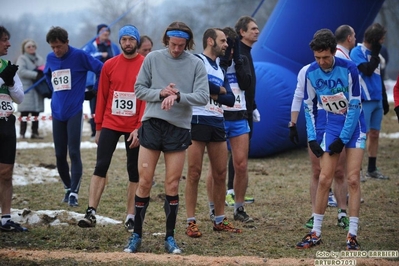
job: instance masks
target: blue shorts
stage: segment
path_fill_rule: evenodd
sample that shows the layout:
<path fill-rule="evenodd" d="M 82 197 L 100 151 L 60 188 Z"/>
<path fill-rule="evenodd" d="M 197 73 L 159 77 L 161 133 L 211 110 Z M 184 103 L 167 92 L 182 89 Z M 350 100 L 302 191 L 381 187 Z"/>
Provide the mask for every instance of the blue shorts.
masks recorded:
<path fill-rule="evenodd" d="M 362 102 L 362 106 L 366 125 L 367 131 L 365 132 L 370 132 L 370 129 L 374 129 L 379 131 L 381 129 L 381 125 L 383 117 L 383 110 L 382 101 L 379 101 L 375 100 L 373 101 L 366 101 Z"/>
<path fill-rule="evenodd" d="M 250 132 L 249 124 L 247 119 L 243 119 L 239 120 L 230 120 L 232 121 L 226 120 L 224 122 L 226 135 L 228 139 L 229 138 L 236 137 Z"/>
<path fill-rule="evenodd" d="M 339 137 L 345 122 L 346 117 L 342 115 L 338 115 L 329 113 L 327 116 L 328 125 L 326 128 L 322 141 L 320 145 L 322 149 L 326 152 L 330 152 L 329 147 L 331 143 L 335 141 Z M 358 148 L 365 149 L 366 141 L 366 129 L 363 112 L 362 112 L 359 118 L 359 120 L 353 133 L 352 137 L 349 141 L 345 146 L 347 148 Z"/>

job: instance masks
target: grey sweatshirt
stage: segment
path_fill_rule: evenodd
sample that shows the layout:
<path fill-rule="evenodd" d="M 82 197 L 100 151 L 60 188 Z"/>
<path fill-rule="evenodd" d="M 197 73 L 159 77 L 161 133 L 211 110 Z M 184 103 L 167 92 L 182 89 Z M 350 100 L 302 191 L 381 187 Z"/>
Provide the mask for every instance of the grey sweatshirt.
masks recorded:
<path fill-rule="evenodd" d="M 185 51 L 177 58 L 173 58 L 170 54 L 167 48 L 154 51 L 147 55 L 140 70 L 135 85 L 135 91 L 137 98 L 146 102 L 146 108 L 141 121 L 145 121 L 151 118 L 158 118 L 166 121 L 178 127 L 187 129 L 191 129 L 192 106 L 200 106 L 205 105 L 209 100 L 209 89 L 207 72 L 202 61 L 197 57 L 186 51 Z M 170 110 L 162 110 L 161 107 L 160 91 L 169 85 L 173 82 L 180 93 L 180 101 L 174 103 Z"/>

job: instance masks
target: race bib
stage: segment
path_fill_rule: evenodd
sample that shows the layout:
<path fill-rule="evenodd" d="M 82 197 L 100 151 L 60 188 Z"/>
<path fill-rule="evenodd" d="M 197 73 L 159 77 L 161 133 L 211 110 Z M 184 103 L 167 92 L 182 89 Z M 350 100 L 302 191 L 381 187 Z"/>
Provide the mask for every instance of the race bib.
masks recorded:
<path fill-rule="evenodd" d="M 12 99 L 9 94 L 0 94 L 0 117 L 7 117 L 12 114 L 15 110 Z"/>
<path fill-rule="evenodd" d="M 51 80 L 54 91 L 55 92 L 65 90 L 71 90 L 71 85 L 72 83 L 71 78 L 71 74 L 70 69 L 60 69 L 62 70 L 57 70 L 52 72 L 52 78 Z"/>
<path fill-rule="evenodd" d="M 321 95 L 320 97 L 322 104 L 324 110 L 337 114 L 345 114 L 347 111 L 348 105 L 348 101 L 345 96 L 343 92 L 333 95 Z"/>
<path fill-rule="evenodd" d="M 231 87 L 232 91 L 234 94 L 235 98 L 235 102 L 233 107 L 225 106 L 223 106 L 224 111 L 225 110 L 232 111 L 237 111 L 246 110 L 245 93 L 245 92 L 238 88 L 235 88 Z"/>
<path fill-rule="evenodd" d="M 126 92 L 114 91 L 113 95 L 112 104 L 112 115 L 127 116 L 132 116 L 136 114 L 136 97 L 134 92 Z"/>
<path fill-rule="evenodd" d="M 211 112 L 214 112 L 219 114 L 223 114 L 223 112 L 222 105 L 211 98 L 208 99 L 210 99 L 206 106 L 205 105 L 205 109 Z"/>

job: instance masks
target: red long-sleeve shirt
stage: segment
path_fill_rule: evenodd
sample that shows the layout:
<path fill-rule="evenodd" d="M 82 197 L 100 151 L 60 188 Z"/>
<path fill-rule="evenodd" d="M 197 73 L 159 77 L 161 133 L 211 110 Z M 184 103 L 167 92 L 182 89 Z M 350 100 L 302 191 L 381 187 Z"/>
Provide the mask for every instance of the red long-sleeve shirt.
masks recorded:
<path fill-rule="evenodd" d="M 145 108 L 145 102 L 136 98 L 136 113 L 132 116 L 124 116 L 112 114 L 112 105 L 117 99 L 114 95 L 114 91 L 121 92 L 134 92 L 134 85 L 138 74 L 144 59 L 142 55 L 138 54 L 134 59 L 126 59 L 123 54 L 121 54 L 110 59 L 105 62 L 101 72 L 97 96 L 95 115 L 96 130 L 100 130 L 103 128 L 107 128 L 112 130 L 130 133 L 141 126 L 141 121 Z"/>
<path fill-rule="evenodd" d="M 394 101 L 394 105 L 395 107 L 399 106 L 399 74 L 395 85 L 393 91 Z"/>

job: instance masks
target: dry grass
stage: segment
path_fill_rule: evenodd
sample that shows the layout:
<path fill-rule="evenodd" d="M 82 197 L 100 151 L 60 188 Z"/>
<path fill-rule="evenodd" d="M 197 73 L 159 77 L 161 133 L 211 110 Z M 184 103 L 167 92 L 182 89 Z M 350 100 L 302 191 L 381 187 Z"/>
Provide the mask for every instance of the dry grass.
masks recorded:
<path fill-rule="evenodd" d="M 301 251 L 296 250 L 294 246 L 307 232 L 303 225 L 311 213 L 309 190 L 310 167 L 306 148 L 299 149 L 262 159 L 251 159 L 249 163 L 250 184 L 248 194 L 254 195 L 256 202 L 246 207 L 248 213 L 255 218 L 256 228 L 244 228 L 243 234 L 214 233 L 209 219 L 204 178 L 200 184 L 197 211 L 197 217 L 203 236 L 199 239 L 191 239 L 185 235 L 185 214 L 184 191 L 185 181 L 183 178 L 180 185 L 180 206 L 176 229 L 176 239 L 186 255 L 195 254 L 203 256 L 255 256 L 263 258 L 315 258 L 315 251 L 340 251 L 345 249 L 345 240 L 346 232 L 336 226 L 336 208 L 328 208 L 323 225 L 323 244 L 314 249 Z M 363 250 L 399 250 L 399 220 L 399 192 L 398 157 L 399 139 L 381 138 L 377 164 L 384 174 L 391 176 L 388 181 L 370 180 L 362 184 L 362 197 L 366 200 L 361 206 L 359 238 Z M 0 234 L 0 248 L 36 249 L 43 250 L 75 250 L 87 252 L 108 252 L 121 251 L 129 236 L 122 225 L 97 226 L 93 229 L 83 229 L 76 226 L 77 221 L 70 221 L 70 226 L 62 227 L 34 226 L 30 228 L 30 232 L 25 234 Z M 34 185 L 15 187 L 14 192 L 16 196 L 13 202 L 13 208 L 38 210 L 49 209 L 68 209 L 83 213 L 88 203 L 88 187 L 95 163 L 95 149 L 82 149 L 84 169 L 78 208 L 72 208 L 60 203 L 63 193 L 62 183 Z M 164 166 L 162 158 L 156 170 L 156 186 L 152 189 L 150 202 L 145 220 L 143 242 L 140 252 L 148 253 L 163 254 L 163 236 L 155 236 L 151 234 L 165 231 L 165 215 L 163 209 L 163 178 Z M 125 167 L 125 154 L 123 150 L 116 150 L 109 174 L 109 182 L 103 195 L 97 214 L 120 220 L 125 219 L 125 206 L 127 177 Z M 19 150 L 17 156 L 17 163 L 55 164 L 54 152 L 52 148 Z M 382 132 L 390 133 L 399 132 L 399 126 L 392 110 L 384 119 Z M 35 265 L 30 260 L 6 258 L 7 264 Z M 73 259 L 51 261 L 42 264 L 77 265 Z M 226 207 L 226 215 L 232 220 L 233 209 Z M 367 168 L 367 160 L 365 155 L 363 167 Z M 49 137 L 45 141 L 51 141 Z"/>

